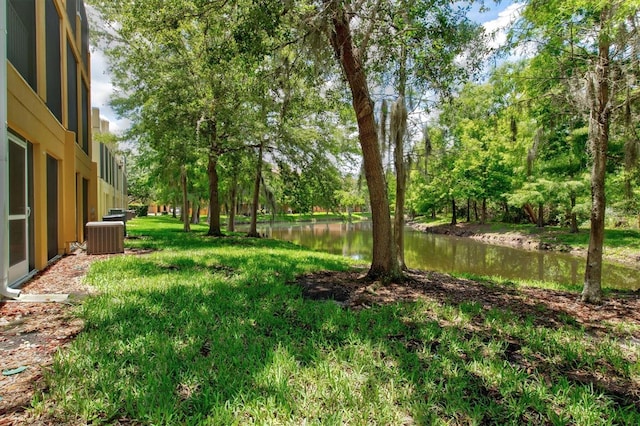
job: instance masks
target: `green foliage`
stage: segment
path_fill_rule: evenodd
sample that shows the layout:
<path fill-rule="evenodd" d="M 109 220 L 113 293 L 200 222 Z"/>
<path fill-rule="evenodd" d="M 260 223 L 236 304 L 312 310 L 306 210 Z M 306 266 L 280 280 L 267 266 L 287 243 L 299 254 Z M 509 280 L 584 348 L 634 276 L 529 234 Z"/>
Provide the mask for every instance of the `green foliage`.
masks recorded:
<path fill-rule="evenodd" d="M 143 217 L 148 216 L 148 210 L 149 206 L 145 204 L 133 203 L 129 203 L 129 208 L 135 211 L 137 217 Z"/>

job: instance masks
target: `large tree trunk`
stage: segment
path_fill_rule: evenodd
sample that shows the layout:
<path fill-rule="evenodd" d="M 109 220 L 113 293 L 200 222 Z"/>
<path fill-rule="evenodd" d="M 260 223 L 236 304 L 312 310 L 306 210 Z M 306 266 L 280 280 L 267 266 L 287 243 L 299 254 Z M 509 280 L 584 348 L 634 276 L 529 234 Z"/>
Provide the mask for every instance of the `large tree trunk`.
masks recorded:
<path fill-rule="evenodd" d="M 238 196 L 237 191 L 238 181 L 236 172 L 232 178 L 230 197 L 230 207 L 227 212 L 228 216 L 228 221 L 227 228 L 229 232 L 235 232 L 235 218 L 237 206 L 237 200 Z"/>
<path fill-rule="evenodd" d="M 537 222 L 537 218 L 533 207 L 529 204 L 528 203 L 523 206 L 523 208 L 529 219 L 532 224 L 536 224 Z"/>
<path fill-rule="evenodd" d="M 217 126 L 217 122 L 213 119 L 211 132 L 209 135 L 209 141 L 208 164 L 207 168 L 209 187 L 209 228 L 207 234 L 209 236 L 222 236 L 220 225 L 220 210 L 219 187 L 219 177 L 217 168 L 219 153 Z"/>
<path fill-rule="evenodd" d="M 538 203 L 538 212 L 536 225 L 539 229 L 544 227 L 544 205 L 542 202 Z"/>
<path fill-rule="evenodd" d="M 220 225 L 220 211 L 219 188 L 218 190 L 219 182 L 219 178 L 217 170 L 218 155 L 216 154 L 212 146 L 209 154 L 208 167 L 209 193 L 209 229 L 206 235 L 213 236 L 222 236 Z"/>
<path fill-rule="evenodd" d="M 257 231 L 257 218 L 259 198 L 260 186 L 262 175 L 263 149 L 263 142 L 261 142 L 259 146 L 258 153 L 258 157 L 254 187 L 253 199 L 251 209 L 251 216 L 250 229 L 247 235 L 249 237 L 261 237 Z"/>
<path fill-rule="evenodd" d="M 624 197 L 626 204 L 631 203 L 634 197 L 633 190 L 633 180 L 634 170 L 640 168 L 639 157 L 640 159 L 640 143 L 635 128 L 637 124 L 633 119 L 631 104 L 631 88 L 627 87 L 624 116 L 625 130 L 626 140 L 624 146 Z"/>
<path fill-rule="evenodd" d="M 453 225 L 457 225 L 457 208 L 455 200 L 452 196 L 451 201 L 452 214 L 451 223 L 449 224 Z"/>
<path fill-rule="evenodd" d="M 183 164 L 181 167 L 181 172 L 180 176 L 182 193 L 182 207 L 181 216 L 183 223 L 183 228 L 184 232 L 190 232 L 190 227 L 188 209 L 189 209 L 188 192 L 188 180 L 187 175 L 186 168 Z M 174 215 L 175 213 L 175 207 L 174 209 Z"/>
<path fill-rule="evenodd" d="M 606 35 L 601 34 L 599 44 L 599 56 L 592 82 L 588 82 L 592 88 L 590 118 L 590 145 L 593 162 L 591 174 L 591 196 L 590 235 L 583 290 L 581 297 L 582 301 L 592 303 L 599 303 L 602 297 L 601 286 L 602 262 L 606 200 L 605 192 L 606 157 L 608 145 L 611 108 L 609 100 L 609 53 L 610 43 Z M 601 13 L 601 22 L 607 21 L 609 11 L 606 6 Z"/>
<path fill-rule="evenodd" d="M 404 250 L 404 228 L 405 224 L 404 213 L 406 192 L 407 176 L 408 172 L 404 157 L 404 136 L 407 128 L 408 112 L 405 103 L 406 82 L 407 78 L 406 65 L 407 58 L 406 47 L 404 44 L 401 49 L 401 53 L 399 73 L 399 87 L 398 89 L 399 97 L 392 107 L 391 126 L 391 132 L 394 143 L 394 163 L 396 174 L 396 198 L 394 224 L 394 229 L 395 249 L 398 265 L 401 270 L 407 270 L 405 261 Z"/>
<path fill-rule="evenodd" d="M 577 215 L 574 210 L 576 203 L 576 194 L 573 192 L 571 192 L 570 197 L 570 203 L 571 207 L 570 216 L 570 233 L 578 233 L 579 231 L 577 221 Z"/>
<path fill-rule="evenodd" d="M 404 213 L 404 209 L 406 189 L 406 170 L 403 162 L 401 159 L 402 164 L 398 170 L 398 164 L 396 164 L 397 181 L 396 190 L 396 201 L 394 223 L 395 249 L 399 268 L 403 270 L 407 269 L 404 257 L 404 228 L 405 224 Z"/>
<path fill-rule="evenodd" d="M 487 215 L 487 210 L 486 197 L 483 197 L 482 202 L 482 208 L 481 223 L 484 224 L 487 222 L 488 214 Z"/>
<path fill-rule="evenodd" d="M 192 224 L 199 224 L 200 222 L 200 210 L 201 210 L 200 206 L 200 202 L 194 202 L 192 206 L 192 212 L 190 222 Z"/>
<path fill-rule="evenodd" d="M 381 277 L 388 278 L 397 278 L 401 273 L 392 242 L 392 234 L 390 212 L 386 185 L 379 146 L 372 102 L 370 97 L 365 74 L 359 53 L 355 49 L 348 18 L 342 5 L 334 0 L 325 0 L 325 4 L 331 8 L 333 29 L 330 33 L 330 41 L 334 51 L 340 63 L 351 90 L 353 107 L 356 114 L 359 133 L 359 140 L 363 156 L 364 167 L 370 198 L 372 218 L 373 240 L 372 261 L 368 276 L 373 279 Z"/>
<path fill-rule="evenodd" d="M 396 198 L 394 224 L 395 251 L 399 268 L 403 270 L 407 270 L 404 257 L 404 224 L 405 226 L 404 214 L 407 174 L 403 146 L 405 129 L 406 131 L 407 111 L 404 102 L 404 98 L 402 94 L 392 107 L 391 122 L 391 136 L 394 146 L 394 163 L 396 174 Z M 403 84 L 400 91 L 404 91 Z"/>

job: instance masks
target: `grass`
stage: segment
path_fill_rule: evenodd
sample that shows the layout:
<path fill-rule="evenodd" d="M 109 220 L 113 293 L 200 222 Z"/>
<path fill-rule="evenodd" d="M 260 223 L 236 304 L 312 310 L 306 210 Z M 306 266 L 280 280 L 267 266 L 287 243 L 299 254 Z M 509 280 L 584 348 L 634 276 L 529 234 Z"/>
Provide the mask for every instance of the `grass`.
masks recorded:
<path fill-rule="evenodd" d="M 535 280 L 528 280 L 522 279 L 512 280 L 498 275 L 486 276 L 468 273 L 450 273 L 451 276 L 467 279 L 485 284 L 485 285 L 492 286 L 497 285 L 509 287 L 532 287 L 562 291 L 569 291 L 577 293 L 581 292 L 584 287 L 580 284 L 574 284 L 563 282 L 559 282 Z M 602 291 L 606 295 L 611 293 L 613 289 L 603 288 Z"/>
<path fill-rule="evenodd" d="M 458 305 L 419 302 L 377 307 L 360 311 L 344 310 L 334 303 L 304 300 L 298 287 L 288 284 L 298 274 L 322 269 L 345 270 L 352 266 L 348 259 L 303 249 L 290 243 L 239 237 L 205 238 L 205 226 L 195 226 L 193 234 L 180 233 L 180 224 L 168 217 L 138 218 L 127 225 L 129 233 L 138 237 L 127 242 L 131 247 L 159 249 L 146 256 L 118 256 L 92 265 L 86 280 L 103 292 L 80 306 L 78 313 L 86 322 L 85 330 L 57 357 L 45 379 L 45 391 L 34 399 L 34 414 L 52 414 L 58 423 L 107 424 L 119 423 L 209 425 L 230 424 L 436 424 L 578 424 L 583 425 L 640 424 L 638 408 L 600 388 L 579 382 L 569 373 L 581 370 L 595 376 L 610 373 L 632 380 L 640 379 L 639 353 L 625 354 L 615 341 L 591 339 L 570 319 L 557 329 L 536 326 L 532 318 L 519 319 L 506 310 L 487 310 L 472 301 Z"/>

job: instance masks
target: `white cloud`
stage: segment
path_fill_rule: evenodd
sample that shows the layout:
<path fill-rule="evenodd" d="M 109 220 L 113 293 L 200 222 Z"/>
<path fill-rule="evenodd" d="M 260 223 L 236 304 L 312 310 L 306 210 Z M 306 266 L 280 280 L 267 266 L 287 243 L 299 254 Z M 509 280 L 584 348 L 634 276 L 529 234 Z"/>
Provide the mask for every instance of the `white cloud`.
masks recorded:
<path fill-rule="evenodd" d="M 109 104 L 111 97 L 114 92 L 114 87 L 111 80 L 111 75 L 109 74 L 107 58 L 102 51 L 94 47 L 91 53 L 91 89 L 92 107 L 96 107 L 100 109 L 101 118 L 109 120 L 111 133 L 120 134 L 127 130 L 131 124 L 127 118 L 118 117 Z"/>
<path fill-rule="evenodd" d="M 92 46 L 91 53 L 91 101 L 92 107 L 99 108 L 101 118 L 109 121 L 110 125 L 110 132 L 117 134 L 122 134 L 130 127 L 131 123 L 127 118 L 118 117 L 109 104 L 111 97 L 114 92 L 114 87 L 112 83 L 112 78 L 109 72 L 108 60 L 100 46 Z M 100 18 L 98 12 L 92 7 L 87 4 L 87 11 L 92 25 L 98 25 Z"/>
<path fill-rule="evenodd" d="M 491 38 L 489 42 L 489 47 L 493 49 L 497 49 L 503 46 L 506 42 L 506 36 L 509 26 L 517 20 L 526 4 L 522 3 L 512 3 L 502 11 L 499 14 L 497 18 L 483 23 L 483 25 L 487 33 L 491 35 Z"/>

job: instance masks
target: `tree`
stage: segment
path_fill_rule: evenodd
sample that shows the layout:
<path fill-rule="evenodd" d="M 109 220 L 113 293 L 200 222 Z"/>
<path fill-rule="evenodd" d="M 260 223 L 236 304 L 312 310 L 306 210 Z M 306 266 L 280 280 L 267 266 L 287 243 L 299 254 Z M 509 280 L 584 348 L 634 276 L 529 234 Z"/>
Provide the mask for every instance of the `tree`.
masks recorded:
<path fill-rule="evenodd" d="M 381 119 L 380 128 L 383 137 L 378 138 L 378 128 L 375 122 L 373 102 L 368 83 L 384 92 L 390 87 L 396 91 L 396 105 L 420 106 L 421 111 L 427 108 L 421 102 L 421 91 L 429 90 L 444 95 L 479 62 L 475 61 L 483 49 L 468 49 L 471 44 L 481 45 L 481 29 L 466 18 L 464 3 L 453 4 L 443 1 L 388 1 L 376 0 L 353 2 L 324 0 L 321 15 L 328 23 L 323 27 L 350 89 L 359 130 L 359 138 L 372 209 L 374 243 L 372 264 L 369 275 L 375 277 L 382 275 L 400 277 L 403 263 L 402 244 L 406 171 L 407 161 L 405 154 L 405 131 L 399 136 L 397 130 L 407 129 L 407 118 L 395 120 L 394 156 L 390 152 L 393 144 L 386 144 L 386 127 Z M 384 156 L 378 143 L 389 148 L 388 160 L 396 165 L 395 200 L 397 204 L 395 219 L 395 244 L 390 220 L 386 217 L 390 212 L 383 163 Z M 399 117 L 409 117 L 407 112 Z"/>
<path fill-rule="evenodd" d="M 324 0 L 323 4 L 329 14 L 330 26 L 327 30 L 330 43 L 339 62 L 352 94 L 352 104 L 356 114 L 359 133 L 359 140 L 363 157 L 364 169 L 371 202 L 373 230 L 373 240 L 372 261 L 368 276 L 373 279 L 380 278 L 397 278 L 401 275 L 393 245 L 389 203 L 387 193 L 381 154 L 378 145 L 378 136 L 373 107 L 362 56 L 367 51 L 368 35 L 372 31 L 372 27 L 364 32 L 357 48 L 351 28 L 351 20 L 355 13 L 348 9 L 350 5 L 334 0 Z M 378 7 L 374 6 L 371 13 L 375 15 Z"/>
<path fill-rule="evenodd" d="M 587 0 L 573 0 L 562 2 L 544 2 L 535 0 L 528 3 L 522 16 L 521 24 L 514 33 L 521 40 L 537 40 L 540 51 L 556 52 L 563 65 L 572 71 L 570 75 L 583 79 L 584 85 L 582 90 L 589 119 L 589 150 L 591 157 L 591 202 L 590 235 L 583 290 L 581 298 L 584 302 L 598 303 L 601 299 L 601 279 L 606 200 L 605 195 L 605 180 L 612 115 L 621 109 L 619 88 L 624 88 L 625 77 L 635 72 L 636 50 L 627 48 L 638 45 L 640 35 L 636 29 L 640 4 L 637 0 L 615 0 L 611 1 Z"/>
<path fill-rule="evenodd" d="M 184 0 L 163 4 L 159 9 L 153 2 L 99 1 L 94 3 L 111 28 L 102 35 L 110 44 L 106 52 L 110 59 L 115 84 L 121 91 L 114 102 L 119 113 L 129 115 L 135 123 L 146 123 L 133 128 L 139 132 L 150 132 L 155 127 L 171 128 L 179 125 L 193 143 L 187 150 L 206 158 L 209 184 L 209 235 L 221 236 L 218 163 L 221 156 L 230 151 L 247 148 L 241 138 L 231 136 L 253 123 L 244 120 L 248 115 L 241 110 L 252 111 L 252 106 L 243 95 L 249 83 L 257 81 L 250 76 L 258 66 L 266 46 L 264 40 L 270 36 L 255 26 L 249 39 L 245 30 L 261 20 L 268 22 L 277 9 L 265 16 L 259 5 L 248 2 L 231 2 L 221 1 L 203 2 Z"/>

